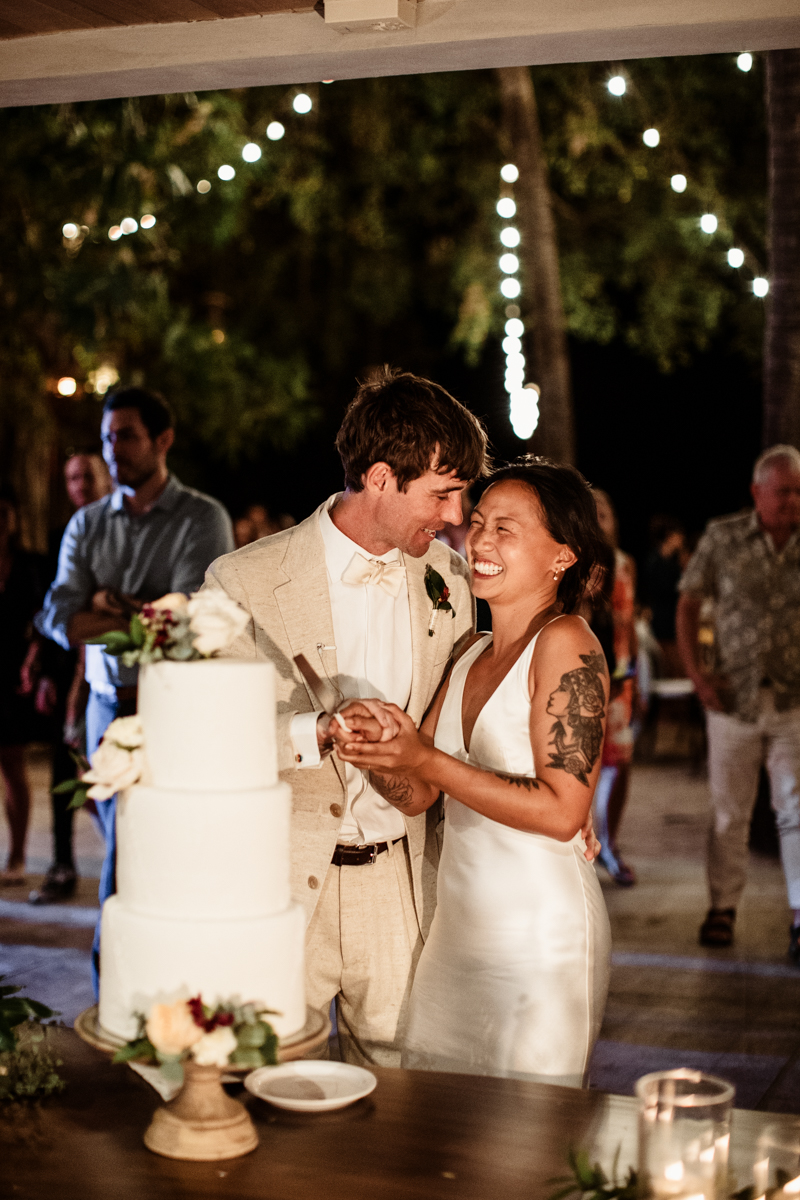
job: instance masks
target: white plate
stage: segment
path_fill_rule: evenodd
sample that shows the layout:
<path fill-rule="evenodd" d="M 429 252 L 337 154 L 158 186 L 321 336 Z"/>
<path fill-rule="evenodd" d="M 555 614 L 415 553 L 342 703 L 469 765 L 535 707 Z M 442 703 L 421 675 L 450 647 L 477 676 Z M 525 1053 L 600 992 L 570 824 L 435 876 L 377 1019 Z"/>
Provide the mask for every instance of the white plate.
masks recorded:
<path fill-rule="evenodd" d="M 370 1094 L 376 1086 L 378 1080 L 370 1071 L 345 1063 L 321 1060 L 300 1060 L 273 1067 L 263 1067 L 255 1070 L 244 1079 L 245 1087 L 254 1095 L 280 1108 L 302 1112 L 324 1112 L 344 1107 Z"/>

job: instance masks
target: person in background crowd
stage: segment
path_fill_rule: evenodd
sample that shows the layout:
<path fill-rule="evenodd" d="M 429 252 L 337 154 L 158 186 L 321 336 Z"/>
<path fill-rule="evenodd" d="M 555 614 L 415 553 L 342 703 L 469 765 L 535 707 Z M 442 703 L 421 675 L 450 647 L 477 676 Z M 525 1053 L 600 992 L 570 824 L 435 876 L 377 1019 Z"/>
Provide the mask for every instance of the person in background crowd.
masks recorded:
<path fill-rule="evenodd" d="M 234 547 L 229 515 L 216 500 L 184 486 L 167 470 L 166 459 L 174 440 L 173 416 L 169 405 L 159 394 L 130 386 L 109 395 L 105 401 L 101 427 L 104 457 L 115 485 L 112 495 L 73 514 L 62 540 L 57 574 L 36 625 L 42 633 L 67 649 L 112 630 L 128 630 L 130 615 L 144 604 L 170 592 L 191 593 L 200 587 L 208 564 Z M 124 665 L 97 645 L 86 646 L 86 678 L 91 688 L 87 708 L 87 752 L 91 756 L 113 718 L 135 712 L 137 670 Z M 107 843 L 100 884 L 100 904 L 115 891 L 116 841 L 116 799 L 97 805 L 98 820 Z M 99 955 L 99 923 L 92 952 L 96 985 Z"/>
<path fill-rule="evenodd" d="M 8 492 L 0 495 L 0 652 L 0 765 L 5 791 L 5 809 L 10 831 L 10 851 L 5 869 L 0 872 L 0 888 L 25 885 L 25 850 L 30 809 L 30 795 L 25 762 L 25 747 L 33 738 L 33 707 L 30 696 L 23 693 L 21 674 L 29 646 L 33 618 L 41 602 L 42 589 L 36 557 L 19 549 L 16 538 L 17 515 L 15 501 Z"/>
<path fill-rule="evenodd" d="M 601 770 L 595 794 L 594 807 L 597 837 L 601 843 L 600 861 L 615 881 L 622 886 L 632 886 L 636 881 L 634 871 L 622 858 L 617 847 L 617 834 L 628 795 L 634 740 L 632 725 L 636 700 L 635 673 L 638 651 L 635 622 L 636 569 L 632 558 L 618 547 L 618 524 L 615 511 L 607 492 L 593 488 L 599 526 L 614 552 L 614 574 L 610 597 L 613 620 L 613 647 L 615 663 L 611 665 L 611 694 Z"/>
<path fill-rule="evenodd" d="M 749 826 L 757 795 L 760 768 L 767 766 L 792 919 L 788 956 L 800 968 L 800 532 L 800 451 L 789 445 L 777 445 L 764 452 L 755 463 L 751 490 L 755 509 L 711 521 L 681 579 L 677 624 L 678 643 L 687 672 L 706 711 L 712 820 L 707 849 L 707 869 L 711 906 L 698 934 L 701 945 L 725 948 L 732 943 L 737 906 L 746 881 Z M 715 643 L 720 675 L 706 675 L 701 668 L 698 638 L 701 605 L 707 596 L 715 600 Z"/>
<path fill-rule="evenodd" d="M 677 646 L 676 635 L 676 613 L 678 602 L 678 583 L 690 557 L 684 528 L 677 519 L 667 516 L 655 516 L 651 522 L 650 531 L 654 546 L 645 563 L 642 582 L 643 599 L 652 612 L 651 627 L 660 651 L 660 672 L 663 677 L 673 678 L 682 676 L 684 668 Z"/>
<path fill-rule="evenodd" d="M 84 667 L 83 647 L 65 650 L 55 642 L 36 633 L 23 672 L 23 690 L 35 693 L 35 708 L 40 715 L 51 719 L 54 735 L 51 788 L 72 777 L 76 769 L 70 751 L 83 751 L 85 736 L 83 721 L 88 691 L 83 679 Z M 77 879 L 73 855 L 73 834 L 74 812 L 69 806 L 72 798 L 51 792 L 53 847 L 53 860 L 42 886 L 30 893 L 29 902 L 35 905 L 50 904 L 69 899 L 75 892 Z M 108 494 L 112 490 L 109 472 L 98 454 L 74 453 L 65 462 L 64 477 L 68 499 L 76 511 Z M 55 577 L 63 528 L 51 535 L 48 559 L 48 583 Z"/>
<path fill-rule="evenodd" d="M 294 526 L 295 520 L 291 515 L 284 513 L 275 520 L 270 515 L 266 507 L 260 504 L 252 504 L 234 523 L 234 541 L 237 549 L 265 537 Z"/>

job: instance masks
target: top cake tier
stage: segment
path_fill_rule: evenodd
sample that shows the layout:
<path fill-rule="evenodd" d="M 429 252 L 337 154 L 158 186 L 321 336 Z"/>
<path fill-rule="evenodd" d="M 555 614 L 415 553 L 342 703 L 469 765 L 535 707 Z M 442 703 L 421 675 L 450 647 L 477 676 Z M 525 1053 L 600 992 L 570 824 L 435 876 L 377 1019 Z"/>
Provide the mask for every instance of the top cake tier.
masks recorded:
<path fill-rule="evenodd" d="M 188 662 L 163 661 L 145 666 L 139 672 L 138 709 L 143 728 L 145 753 L 153 787 L 214 792 L 246 790 L 273 786 L 277 779 L 274 666 L 268 662 L 253 662 L 225 658 Z"/>

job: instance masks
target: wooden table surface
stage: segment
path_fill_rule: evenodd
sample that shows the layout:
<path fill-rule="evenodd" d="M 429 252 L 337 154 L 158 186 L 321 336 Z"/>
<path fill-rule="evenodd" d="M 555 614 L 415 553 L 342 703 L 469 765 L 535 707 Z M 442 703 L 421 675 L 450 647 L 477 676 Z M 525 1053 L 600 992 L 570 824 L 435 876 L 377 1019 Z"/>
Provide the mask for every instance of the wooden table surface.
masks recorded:
<path fill-rule="evenodd" d="M 36 1106 L 6 1105 L 0 1108 L 0 1197 L 24 1200 L 165 1200 L 177 1197 L 224 1197 L 233 1200 L 399 1200 L 410 1197 L 457 1200 L 544 1200 L 554 1189 L 547 1181 L 565 1173 L 568 1147 L 586 1147 L 608 1164 L 621 1144 L 621 1166 L 635 1162 L 636 1102 L 629 1097 L 501 1079 L 398 1070 L 376 1070 L 379 1085 L 372 1096 L 338 1112 L 312 1116 L 283 1112 L 249 1096 L 247 1101 L 261 1140 L 257 1150 L 244 1158 L 217 1163 L 187 1163 L 160 1158 L 144 1148 L 141 1138 L 159 1098 L 139 1076 L 124 1066 L 114 1066 L 98 1052 L 82 1043 L 71 1030 L 57 1033 L 67 1091 Z M 743 1184 L 759 1129 L 767 1122 L 792 1120 L 774 1115 L 735 1111 L 732 1132 L 734 1166 Z"/>

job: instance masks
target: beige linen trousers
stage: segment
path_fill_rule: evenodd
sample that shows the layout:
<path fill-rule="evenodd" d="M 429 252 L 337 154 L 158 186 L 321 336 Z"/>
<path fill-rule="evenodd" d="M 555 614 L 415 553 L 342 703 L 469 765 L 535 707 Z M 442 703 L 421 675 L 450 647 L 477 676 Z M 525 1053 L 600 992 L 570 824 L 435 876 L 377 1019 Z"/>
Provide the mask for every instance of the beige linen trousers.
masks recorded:
<path fill-rule="evenodd" d="M 307 915 L 306 971 L 308 1003 L 323 1009 L 336 997 L 342 1054 L 351 1062 L 398 1066 L 404 1016 L 412 970 L 429 929 L 435 905 L 442 816 L 439 804 L 418 817 L 404 817 L 407 837 L 369 866 L 333 868 L 331 862 L 346 804 L 345 776 L 335 756 L 327 758 L 319 769 L 296 769 L 289 731 L 294 714 L 319 710 L 319 704 L 294 665 L 293 658 L 302 653 L 318 671 L 336 681 L 338 674 L 324 547 L 317 519 L 322 506 L 298 526 L 250 544 L 211 563 L 204 586 L 222 588 L 249 613 L 252 620 L 227 653 L 234 657 L 271 660 L 276 668 L 277 738 L 280 777 L 293 787 L 291 878 L 293 895 L 304 905 Z M 459 645 L 474 629 L 474 604 L 465 560 L 436 540 L 422 559 L 405 556 L 411 622 L 413 670 L 407 713 L 419 725 Z M 426 593 L 424 575 L 428 563 L 445 578 L 455 615 L 438 613 L 429 637 L 432 604 Z"/>

